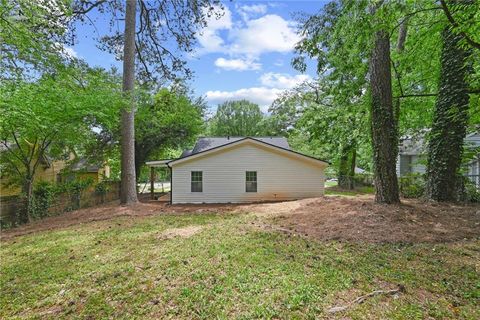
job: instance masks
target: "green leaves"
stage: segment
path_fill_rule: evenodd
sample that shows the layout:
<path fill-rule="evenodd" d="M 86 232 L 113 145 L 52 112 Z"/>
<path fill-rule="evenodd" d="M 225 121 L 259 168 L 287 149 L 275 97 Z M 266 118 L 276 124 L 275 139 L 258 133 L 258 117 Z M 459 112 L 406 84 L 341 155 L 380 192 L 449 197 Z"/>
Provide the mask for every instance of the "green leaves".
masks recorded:
<path fill-rule="evenodd" d="M 210 121 L 208 130 L 211 135 L 216 136 L 259 136 L 264 134 L 264 128 L 262 124 L 264 117 L 258 105 L 245 100 L 240 100 L 238 101 L 228 101 L 218 106 L 216 114 Z"/>
<path fill-rule="evenodd" d="M 25 174 L 29 176 L 34 173 L 40 159 L 46 156 L 56 159 L 71 151 L 80 152 L 85 145 L 95 139 L 95 131 L 103 127 L 108 128 L 116 126 L 119 109 L 123 102 L 118 80 L 113 74 L 109 74 L 104 71 L 82 66 L 59 68 L 55 73 L 45 74 L 38 80 L 34 82 L 14 81 L 4 81 L 0 87 L 0 137 L 3 147 L 9 146 L 9 150 L 2 150 L 2 162 L 13 166 L 11 171 L 19 175 Z"/>
<path fill-rule="evenodd" d="M 197 101 L 194 101 L 186 95 L 169 89 L 163 88 L 152 97 L 147 95 L 140 104 L 136 114 L 135 125 L 136 129 L 135 134 L 135 161 L 138 176 L 140 167 L 148 159 L 171 148 L 175 148 L 184 147 L 192 141 L 203 129 L 203 105 Z"/>

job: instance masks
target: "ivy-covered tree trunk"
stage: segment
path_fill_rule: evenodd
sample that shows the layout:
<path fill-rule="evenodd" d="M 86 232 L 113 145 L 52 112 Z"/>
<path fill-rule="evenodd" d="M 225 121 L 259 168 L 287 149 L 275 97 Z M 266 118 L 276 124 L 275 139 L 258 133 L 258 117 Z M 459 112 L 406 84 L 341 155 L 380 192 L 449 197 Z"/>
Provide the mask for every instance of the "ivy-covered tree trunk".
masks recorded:
<path fill-rule="evenodd" d="M 375 202 L 391 204 L 400 202 L 396 172 L 396 161 L 398 150 L 398 138 L 396 122 L 393 107 L 392 94 L 389 35 L 385 30 L 380 30 L 375 33 L 375 42 L 371 57 L 370 66 L 371 104 L 371 126 L 373 150 L 374 180 L 376 192 L 375 197 Z"/>
<path fill-rule="evenodd" d="M 467 64 L 468 52 L 459 45 L 462 37 L 452 32 L 451 27 L 446 27 L 442 33 L 443 45 L 441 60 L 441 70 L 439 82 L 439 93 L 436 101 L 432 127 L 429 138 L 427 168 L 427 197 L 432 200 L 439 201 L 455 201 L 458 195 L 457 191 L 460 186 L 459 171 L 462 157 L 464 140 L 468 118 L 468 108 L 469 104 L 468 85 L 466 79 L 468 72 Z"/>
<path fill-rule="evenodd" d="M 124 46 L 123 69 L 123 90 L 132 104 L 122 110 L 121 123 L 121 204 L 129 204 L 137 202 L 136 178 L 135 171 L 135 147 L 134 142 L 135 138 L 134 131 L 134 101 L 133 97 L 135 74 L 135 35 L 136 13 L 136 0 L 127 0 L 125 20 Z"/>

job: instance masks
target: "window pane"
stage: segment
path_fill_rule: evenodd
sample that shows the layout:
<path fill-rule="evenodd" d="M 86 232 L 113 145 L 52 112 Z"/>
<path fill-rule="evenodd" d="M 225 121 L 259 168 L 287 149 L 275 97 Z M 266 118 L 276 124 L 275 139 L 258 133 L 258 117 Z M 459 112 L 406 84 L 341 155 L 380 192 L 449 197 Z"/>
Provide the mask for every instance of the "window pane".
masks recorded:
<path fill-rule="evenodd" d="M 257 192 L 257 172 L 255 171 L 246 171 L 246 192 Z"/>
<path fill-rule="evenodd" d="M 191 174 L 191 192 L 203 192 L 203 176 L 202 171 L 192 171 Z"/>

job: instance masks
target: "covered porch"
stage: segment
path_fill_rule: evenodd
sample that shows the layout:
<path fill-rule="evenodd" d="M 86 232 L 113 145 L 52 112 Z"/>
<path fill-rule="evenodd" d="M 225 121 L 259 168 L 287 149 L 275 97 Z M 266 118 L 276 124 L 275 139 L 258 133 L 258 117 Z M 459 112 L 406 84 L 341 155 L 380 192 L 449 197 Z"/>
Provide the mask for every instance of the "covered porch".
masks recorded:
<path fill-rule="evenodd" d="M 164 202 L 170 202 L 171 186 L 171 170 L 168 165 L 168 163 L 172 159 L 166 159 L 164 160 L 149 161 L 145 163 L 150 168 L 149 190 L 150 196 L 150 200 L 154 200 Z"/>

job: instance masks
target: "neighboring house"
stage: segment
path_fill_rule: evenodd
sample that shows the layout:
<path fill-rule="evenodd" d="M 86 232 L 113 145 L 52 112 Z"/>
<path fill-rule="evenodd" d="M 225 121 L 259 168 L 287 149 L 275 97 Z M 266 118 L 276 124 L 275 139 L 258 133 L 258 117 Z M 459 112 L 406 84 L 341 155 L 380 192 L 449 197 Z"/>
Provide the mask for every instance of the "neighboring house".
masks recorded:
<path fill-rule="evenodd" d="M 52 160 L 47 157 L 43 157 L 40 161 L 40 163 L 36 171 L 35 177 L 35 181 L 46 181 L 56 183 L 58 174 L 65 168 L 67 164 L 65 160 Z M 12 196 L 17 195 L 21 193 L 21 187 L 15 184 L 16 185 L 9 184 L 8 177 L 2 175 L 0 178 L 0 196 Z"/>
<path fill-rule="evenodd" d="M 71 165 L 67 173 L 63 175 L 63 179 L 69 180 L 73 178 L 80 179 L 92 179 L 93 182 L 96 183 L 100 182 L 106 178 L 108 179 L 110 176 L 110 167 L 107 165 L 101 166 L 94 164 L 89 164 L 85 158 L 81 158 L 81 159 Z"/>
<path fill-rule="evenodd" d="M 90 178 L 96 183 L 101 181 L 101 180 L 110 176 L 110 170 L 108 166 L 101 167 L 87 164 L 86 159 L 81 159 L 70 166 L 69 166 L 68 162 L 72 160 L 54 160 L 44 157 L 41 161 L 35 175 L 35 182 L 45 181 L 53 183 L 58 183 L 63 182 L 77 178 L 83 179 Z M 0 176 L 0 196 L 11 196 L 20 194 L 21 190 L 20 186 L 8 184 L 8 178 L 4 176 Z M 69 158 L 73 158 L 72 154 Z"/>
<path fill-rule="evenodd" d="M 426 145 L 423 136 L 418 138 L 408 137 L 401 138 L 401 142 L 399 146 L 399 154 L 397 160 L 397 176 L 404 176 L 411 173 L 425 173 L 426 167 Z M 474 152 L 474 155 L 468 155 L 471 159 L 467 164 L 465 168 L 465 175 L 480 188 L 480 133 L 470 133 L 465 138 L 465 145 L 467 152 L 465 153 Z"/>
<path fill-rule="evenodd" d="M 291 150 L 286 139 L 278 137 L 214 137 L 199 138 L 193 150 L 186 150 L 179 159 L 147 162 L 150 167 L 166 165 L 171 169 L 171 203 L 235 203 L 277 200 L 289 200 L 320 196 L 324 194 L 324 170 L 329 163 Z"/>

